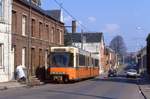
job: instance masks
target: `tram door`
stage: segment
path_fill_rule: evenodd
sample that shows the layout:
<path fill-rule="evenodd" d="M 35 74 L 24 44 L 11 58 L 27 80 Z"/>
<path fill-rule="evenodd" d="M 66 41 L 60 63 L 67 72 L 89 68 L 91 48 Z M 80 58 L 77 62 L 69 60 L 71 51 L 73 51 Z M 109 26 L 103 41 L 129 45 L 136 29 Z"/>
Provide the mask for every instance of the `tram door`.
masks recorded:
<path fill-rule="evenodd" d="M 35 74 L 35 48 L 31 48 L 31 75 L 34 76 Z"/>

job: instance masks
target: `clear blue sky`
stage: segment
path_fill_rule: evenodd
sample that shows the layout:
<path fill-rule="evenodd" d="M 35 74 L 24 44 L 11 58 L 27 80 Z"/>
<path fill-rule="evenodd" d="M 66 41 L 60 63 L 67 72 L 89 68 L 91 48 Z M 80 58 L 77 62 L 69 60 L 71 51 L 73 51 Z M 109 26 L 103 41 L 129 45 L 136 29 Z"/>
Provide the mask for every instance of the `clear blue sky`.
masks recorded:
<path fill-rule="evenodd" d="M 125 42 L 129 51 L 136 51 L 143 46 L 144 47 L 146 42 L 145 41 L 147 36 L 150 31 L 150 0 L 57 0 L 58 2 L 63 3 L 63 7 L 66 9 L 83 24 L 89 29 L 84 31 L 99 32 L 103 32 L 105 37 L 105 41 L 107 45 L 108 45 L 111 39 L 118 34 L 123 36 Z M 42 8 L 47 9 L 59 9 L 59 6 L 53 1 L 55 0 L 41 0 L 42 2 Z M 70 25 L 71 23 L 71 19 L 64 11 L 64 20 L 66 25 Z M 80 26 L 78 30 L 81 30 Z"/>

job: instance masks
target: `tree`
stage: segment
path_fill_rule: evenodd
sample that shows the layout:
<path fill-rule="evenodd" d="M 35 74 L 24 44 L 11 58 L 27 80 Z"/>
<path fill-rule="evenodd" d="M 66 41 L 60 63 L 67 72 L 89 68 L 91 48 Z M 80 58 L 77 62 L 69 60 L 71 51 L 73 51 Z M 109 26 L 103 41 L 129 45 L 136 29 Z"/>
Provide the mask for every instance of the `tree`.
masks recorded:
<path fill-rule="evenodd" d="M 119 54 L 120 57 L 122 57 L 126 55 L 126 53 L 127 49 L 125 44 L 124 41 L 123 37 L 119 35 L 115 36 L 117 37 L 114 37 L 110 43 L 109 47 L 113 50 L 115 51 L 115 53 Z"/>

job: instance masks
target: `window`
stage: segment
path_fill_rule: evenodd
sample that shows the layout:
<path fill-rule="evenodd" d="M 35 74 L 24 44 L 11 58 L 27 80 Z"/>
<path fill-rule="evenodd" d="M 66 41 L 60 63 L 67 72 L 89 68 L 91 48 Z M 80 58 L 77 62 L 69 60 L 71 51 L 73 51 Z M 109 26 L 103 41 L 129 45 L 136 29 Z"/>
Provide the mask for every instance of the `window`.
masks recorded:
<path fill-rule="evenodd" d="M 79 54 L 77 54 L 76 57 L 76 66 L 79 66 Z"/>
<path fill-rule="evenodd" d="M 56 36 L 56 43 L 59 44 L 60 37 L 59 34 L 59 29 L 57 29 Z"/>
<path fill-rule="evenodd" d="M 15 33 L 17 32 L 17 15 L 16 11 L 12 11 L 12 32 Z"/>
<path fill-rule="evenodd" d="M 25 66 L 26 54 L 26 48 L 22 48 L 22 66 Z"/>
<path fill-rule="evenodd" d="M 4 56 L 3 51 L 3 44 L 0 44 L 0 69 L 3 65 L 3 54 Z"/>
<path fill-rule="evenodd" d="M 25 36 L 26 34 L 27 22 L 27 18 L 24 14 L 22 17 L 22 35 Z"/>
<path fill-rule="evenodd" d="M 99 65 L 99 60 L 97 59 L 95 59 L 95 67 L 98 67 Z"/>
<path fill-rule="evenodd" d="M 35 48 L 31 48 L 31 74 L 34 75 L 35 73 Z"/>
<path fill-rule="evenodd" d="M 42 29 L 43 27 L 42 22 L 39 22 L 39 36 L 40 40 L 42 37 L 41 33 L 42 35 Z"/>
<path fill-rule="evenodd" d="M 46 25 L 46 40 L 49 40 L 49 27 L 50 26 Z"/>
<path fill-rule="evenodd" d="M 32 19 L 31 24 L 31 36 L 34 37 L 35 31 L 35 19 Z"/>
<path fill-rule="evenodd" d="M 91 58 L 87 57 L 86 65 L 89 66 L 90 66 L 90 59 Z"/>
<path fill-rule="evenodd" d="M 2 21 L 3 13 L 3 9 L 4 11 L 3 6 L 3 1 L 5 0 L 0 0 L 0 16 Z"/>
<path fill-rule="evenodd" d="M 12 61 L 13 59 L 14 61 L 14 68 L 18 67 L 17 66 L 17 59 L 16 59 L 18 52 L 17 54 L 17 50 L 16 45 L 12 45 L 12 52 L 14 52 L 13 55 L 14 53 Z M 14 71 L 15 71 L 15 70 L 14 69 Z"/>
<path fill-rule="evenodd" d="M 59 31 L 59 44 L 61 44 L 62 40 L 62 31 Z"/>
<path fill-rule="evenodd" d="M 51 42 L 54 42 L 54 27 L 52 27 L 51 34 Z"/>
<path fill-rule="evenodd" d="M 79 65 L 81 66 L 85 66 L 85 56 L 80 54 L 79 55 Z"/>
<path fill-rule="evenodd" d="M 39 66 L 43 65 L 42 64 L 42 49 L 39 49 Z"/>
<path fill-rule="evenodd" d="M 55 53 L 51 53 L 51 58 L 52 62 L 51 66 L 53 66 L 56 67 L 54 66 L 59 67 L 73 67 L 74 65 L 74 60 L 73 53 L 61 52 L 53 52 Z"/>
<path fill-rule="evenodd" d="M 48 59 L 47 61 L 48 54 L 48 50 L 46 50 L 45 53 L 45 66 L 46 70 L 48 65 L 47 64 Z"/>

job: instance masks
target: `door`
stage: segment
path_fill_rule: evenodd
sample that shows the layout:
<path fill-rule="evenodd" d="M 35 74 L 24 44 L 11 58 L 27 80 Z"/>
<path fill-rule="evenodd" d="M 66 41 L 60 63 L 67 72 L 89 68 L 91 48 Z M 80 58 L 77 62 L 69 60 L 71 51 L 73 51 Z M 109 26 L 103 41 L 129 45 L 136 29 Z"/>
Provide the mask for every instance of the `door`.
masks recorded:
<path fill-rule="evenodd" d="M 31 48 L 31 75 L 34 76 L 35 74 L 35 48 Z"/>

